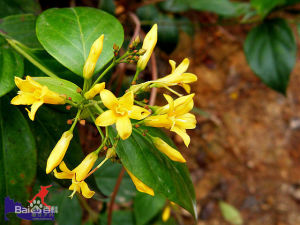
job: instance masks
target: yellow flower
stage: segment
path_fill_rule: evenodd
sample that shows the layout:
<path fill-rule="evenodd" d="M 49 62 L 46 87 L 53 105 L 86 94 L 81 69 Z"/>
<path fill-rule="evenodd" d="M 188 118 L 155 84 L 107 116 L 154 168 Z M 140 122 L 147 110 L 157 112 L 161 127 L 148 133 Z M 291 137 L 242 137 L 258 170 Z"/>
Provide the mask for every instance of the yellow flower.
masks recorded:
<path fill-rule="evenodd" d="M 146 50 L 146 52 L 141 56 L 140 57 L 137 63 L 137 67 L 140 71 L 144 70 L 150 58 L 155 46 L 157 42 L 157 24 L 154 24 L 151 29 L 147 34 L 145 37 L 142 47 L 142 49 Z"/>
<path fill-rule="evenodd" d="M 154 192 L 152 188 L 149 187 L 141 181 L 131 173 L 128 169 L 124 167 L 131 178 L 133 182 L 136 187 L 137 190 L 144 193 L 154 196 Z"/>
<path fill-rule="evenodd" d="M 143 108 L 135 105 L 133 105 L 134 101 L 134 95 L 132 91 L 128 92 L 118 99 L 115 97 L 113 93 L 108 90 L 104 89 L 100 94 L 103 104 L 109 109 L 96 118 L 95 124 L 98 126 L 109 126 L 116 123 L 116 128 L 120 137 L 124 140 L 130 136 L 132 132 L 132 127 L 130 119 L 141 120 L 148 116 L 150 112 Z"/>
<path fill-rule="evenodd" d="M 60 164 L 64 157 L 69 145 L 71 140 L 73 137 L 73 133 L 70 131 L 65 131 L 62 136 L 50 154 L 47 161 L 46 172 L 48 174 L 56 167 Z"/>
<path fill-rule="evenodd" d="M 162 214 L 162 218 L 163 222 L 166 222 L 170 217 L 171 209 L 169 205 L 167 206 L 166 206 Z"/>
<path fill-rule="evenodd" d="M 89 190 L 88 186 L 84 180 L 87 176 L 90 171 L 98 158 L 98 154 L 95 152 L 91 152 L 93 153 L 88 154 L 82 162 L 74 169 L 72 171 L 68 169 L 65 163 L 63 162 L 60 163 L 59 167 L 62 172 L 57 172 L 55 168 L 54 172 L 54 176 L 59 179 L 72 179 L 72 183 L 68 190 L 73 190 L 73 192 L 70 197 L 74 197 L 73 196 L 76 192 L 80 193 L 81 192 L 83 196 L 87 198 L 91 198 L 94 194 L 96 192 Z"/>
<path fill-rule="evenodd" d="M 161 152 L 170 158 L 171 160 L 184 163 L 186 161 L 183 157 L 180 152 L 173 148 L 161 139 L 157 137 L 151 137 L 152 140 L 156 148 Z"/>
<path fill-rule="evenodd" d="M 188 70 L 189 63 L 189 59 L 187 58 L 186 57 L 176 69 L 176 62 L 172 60 L 168 60 L 172 68 L 171 74 L 168 75 L 164 77 L 154 81 L 152 81 L 153 85 L 151 86 L 156 87 L 173 86 L 177 85 L 181 86 L 185 89 L 187 93 L 190 93 L 190 86 L 187 84 L 190 83 L 194 82 L 197 80 L 197 76 L 194 74 L 190 73 L 186 73 L 187 68 Z"/>
<path fill-rule="evenodd" d="M 84 97 L 87 99 L 92 99 L 98 94 L 105 88 L 105 82 L 103 82 L 98 84 L 97 84 L 84 94 Z"/>
<path fill-rule="evenodd" d="M 96 40 L 95 40 L 91 47 L 88 58 L 87 59 L 84 66 L 83 71 L 83 77 L 86 79 L 90 79 L 92 76 L 93 75 L 96 64 L 101 53 L 103 48 L 103 44 L 104 36 L 103 34 Z"/>
<path fill-rule="evenodd" d="M 181 136 L 186 146 L 188 146 L 190 142 L 190 136 L 186 133 L 186 129 L 194 129 L 196 126 L 196 120 L 194 115 L 188 112 L 193 108 L 193 101 L 194 93 L 189 95 L 185 96 L 179 98 L 174 101 L 169 95 L 164 95 L 169 104 L 163 107 L 162 107 L 155 112 L 157 115 L 151 116 L 144 119 L 145 125 L 155 127 L 164 127 L 176 133 Z"/>
<path fill-rule="evenodd" d="M 27 109 L 29 117 L 31 120 L 35 120 L 34 119 L 36 112 L 41 105 L 45 103 L 50 104 L 65 104 L 65 98 L 64 98 L 57 93 L 54 92 L 49 90 L 47 86 L 42 85 L 35 81 L 29 76 L 26 76 L 26 77 L 25 81 L 18 77 L 15 77 L 15 82 L 16 86 L 20 89 L 17 96 L 16 96 L 11 100 L 11 104 L 16 105 L 32 105 L 31 108 L 31 112 Z"/>

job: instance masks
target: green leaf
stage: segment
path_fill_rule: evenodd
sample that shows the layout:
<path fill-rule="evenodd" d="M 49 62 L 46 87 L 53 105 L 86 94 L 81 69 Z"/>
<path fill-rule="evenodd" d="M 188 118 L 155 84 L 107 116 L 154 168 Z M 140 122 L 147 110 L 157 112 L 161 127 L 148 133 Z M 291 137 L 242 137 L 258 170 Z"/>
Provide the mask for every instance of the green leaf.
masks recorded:
<path fill-rule="evenodd" d="M 273 9 L 277 6 L 284 5 L 286 0 L 251 0 L 250 2 L 251 4 L 262 17 L 264 17 Z"/>
<path fill-rule="evenodd" d="M 239 212 L 236 208 L 229 204 L 225 202 L 221 201 L 220 200 L 219 205 L 220 209 L 223 216 L 225 220 L 234 225 L 241 225 L 243 224 L 243 220 Z"/>
<path fill-rule="evenodd" d="M 16 15 L 10 16 L 3 18 L 0 22 L 0 33 L 2 33 L 32 48 L 41 48 L 41 46 L 38 40 L 37 39 L 35 30 L 36 16 L 35 16 L 31 14 L 24 14 L 20 15 Z"/>
<path fill-rule="evenodd" d="M 77 7 L 73 8 L 68 8 L 58 9 L 54 8 L 46 10 L 38 17 L 37 24 L 37 36 L 42 45 L 50 55 L 51 55 L 61 63 L 75 73 L 82 76 L 83 67 L 89 53 L 92 44 L 100 35 L 104 34 L 104 39 L 103 50 L 96 66 L 95 73 L 100 71 L 113 57 L 113 44 L 122 45 L 124 37 L 124 34 L 122 26 L 116 18 L 109 14 L 100 10 L 92 8 Z"/>
<path fill-rule="evenodd" d="M 196 208 L 195 195 L 192 182 L 191 182 L 188 170 L 185 164 L 172 161 L 166 156 L 156 149 L 153 143 L 147 138 L 146 138 L 139 132 L 134 129 L 132 134 L 128 139 L 119 141 L 116 150 L 119 157 L 123 165 L 139 179 L 154 190 L 155 194 L 161 194 L 168 199 L 176 203 L 189 211 L 192 215 L 196 217 Z M 168 137 L 163 132 L 158 129 L 149 128 L 147 127 L 149 133 L 154 136 L 158 136 L 167 141 Z M 112 143 L 117 132 L 113 129 L 110 129 L 110 136 Z M 139 128 L 140 132 L 143 128 Z"/>
<path fill-rule="evenodd" d="M 0 97 L 6 94 L 12 90 L 15 86 L 14 80 L 14 76 L 16 76 L 20 77 L 23 75 L 24 67 L 23 58 L 17 53 L 10 48 L 0 48 Z"/>
<path fill-rule="evenodd" d="M 36 151 L 35 142 L 29 127 L 21 112 L 20 112 L 16 106 L 10 105 L 9 101 L 11 100 L 6 97 L 2 97 L 0 100 L 0 146 L 0 167 L 1 171 L 0 176 L 0 197 L 3 201 L 6 196 L 8 196 L 16 201 L 20 202 L 25 205 L 29 197 L 29 188 L 36 174 Z M 3 213 L 4 211 L 4 205 L 0 203 L 0 224 L 4 217 Z M 13 215 L 8 217 L 11 218 L 17 218 Z M 16 224 L 11 221 L 10 221 L 11 224 Z"/>
<path fill-rule="evenodd" d="M 123 166 L 117 163 L 113 163 L 109 160 L 100 168 L 102 169 L 97 170 L 94 174 L 97 185 L 99 188 L 105 195 L 110 196 L 113 191 L 118 177 Z M 127 202 L 132 199 L 135 195 L 136 194 L 136 190 L 134 185 L 129 176 L 127 173 L 125 173 L 120 186 L 119 189 L 118 193 L 116 197 L 116 202 L 121 203 Z M 99 160 L 101 161 L 104 159 L 102 158 Z"/>
<path fill-rule="evenodd" d="M 31 13 L 37 13 L 40 9 L 40 5 L 39 7 L 38 1 L 34 0 L 1 0 L 0 3 L 0 18 L 14 14 Z"/>
<path fill-rule="evenodd" d="M 80 88 L 78 86 L 71 82 L 67 80 L 57 78 L 45 77 L 33 77 L 33 81 L 34 80 L 43 85 L 46 85 L 50 90 L 63 95 L 64 93 L 67 97 L 71 97 L 72 99 L 72 101 L 79 103 L 83 100 L 83 98 L 79 92 L 78 94 L 77 90 Z"/>
<path fill-rule="evenodd" d="M 133 225 L 135 224 L 133 215 L 132 211 L 122 211 L 118 210 L 120 211 L 113 211 L 112 216 L 112 225 Z M 100 225 L 107 225 L 107 213 L 100 215 Z"/>
<path fill-rule="evenodd" d="M 165 198 L 159 195 L 151 196 L 150 195 L 139 192 L 138 192 L 135 198 L 134 203 L 134 212 L 137 225 L 143 225 L 148 223 L 161 211 L 164 206 L 166 202 Z"/>
<path fill-rule="evenodd" d="M 235 16 L 236 12 L 236 8 L 234 4 L 228 0 L 209 0 L 211 1 L 203 0 L 196 0 L 198 1 L 192 0 L 188 0 L 191 9 L 202 11 L 207 11 L 215 13 L 219 15 L 226 16 Z"/>
<path fill-rule="evenodd" d="M 249 32 L 244 45 L 244 49 L 248 63 L 257 76 L 268 86 L 277 91 L 285 94 L 291 72 L 294 66 L 296 59 L 296 44 L 294 36 L 286 21 L 282 19 L 273 19 L 265 22 L 254 28 Z"/>
<path fill-rule="evenodd" d="M 105 11 L 113 15 L 115 14 L 116 4 L 115 6 L 114 0 L 101 0 L 100 2 L 99 0 L 98 8 L 100 8 L 100 9 Z"/>

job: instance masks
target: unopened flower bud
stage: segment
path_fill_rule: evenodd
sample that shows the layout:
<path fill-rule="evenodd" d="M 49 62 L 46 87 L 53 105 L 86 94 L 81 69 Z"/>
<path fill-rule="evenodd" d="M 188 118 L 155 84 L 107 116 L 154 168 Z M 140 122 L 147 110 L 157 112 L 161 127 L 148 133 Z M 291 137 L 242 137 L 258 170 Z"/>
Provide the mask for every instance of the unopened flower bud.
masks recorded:
<path fill-rule="evenodd" d="M 110 148 L 107 150 L 106 157 L 107 158 L 112 158 L 116 157 L 116 153 L 114 148 Z"/>
<path fill-rule="evenodd" d="M 105 88 L 105 82 L 103 82 L 98 84 L 97 84 L 84 94 L 84 97 L 87 99 L 92 99 L 98 94 Z"/>
<path fill-rule="evenodd" d="M 135 47 L 136 46 L 140 43 L 140 38 L 141 37 L 137 36 L 134 41 L 133 43 Z"/>
<path fill-rule="evenodd" d="M 119 46 L 118 45 L 114 43 L 113 46 L 114 51 L 118 51 L 119 50 Z"/>
<path fill-rule="evenodd" d="M 145 54 L 146 52 L 146 50 L 144 49 L 140 49 L 138 52 L 138 53 L 140 56 Z"/>
<path fill-rule="evenodd" d="M 88 154 L 85 158 L 74 170 L 74 171 L 76 174 L 76 181 L 80 181 L 84 180 L 90 171 L 93 167 L 95 163 L 98 158 L 98 154 L 95 152 L 91 152 L 93 153 Z"/>
<path fill-rule="evenodd" d="M 64 157 L 70 143 L 73 137 L 73 133 L 70 131 L 65 131 L 62 136 L 52 151 L 49 157 L 48 157 L 46 169 L 46 173 L 49 174 L 53 169 L 59 165 Z"/>
<path fill-rule="evenodd" d="M 127 172 L 131 178 L 134 184 L 135 185 L 137 190 L 144 193 L 154 196 L 154 193 L 153 189 L 149 187 L 136 177 L 128 170 L 125 168 Z"/>
<path fill-rule="evenodd" d="M 156 137 L 151 137 L 152 140 L 156 148 L 161 152 L 170 158 L 171 160 L 184 163 L 186 161 L 183 157 L 180 152 L 173 148 L 161 139 Z"/>
<path fill-rule="evenodd" d="M 88 57 L 85 63 L 83 70 L 83 77 L 86 79 L 90 79 L 92 76 L 93 75 L 96 64 L 101 53 L 103 48 L 103 45 L 104 35 L 101 35 L 93 44 L 90 50 L 90 52 Z"/>
<path fill-rule="evenodd" d="M 140 58 L 137 64 L 137 68 L 141 71 L 144 70 L 148 62 L 156 44 L 157 40 L 157 24 L 155 24 L 147 34 L 145 37 L 142 47 L 142 49 L 145 49 L 146 51 Z"/>

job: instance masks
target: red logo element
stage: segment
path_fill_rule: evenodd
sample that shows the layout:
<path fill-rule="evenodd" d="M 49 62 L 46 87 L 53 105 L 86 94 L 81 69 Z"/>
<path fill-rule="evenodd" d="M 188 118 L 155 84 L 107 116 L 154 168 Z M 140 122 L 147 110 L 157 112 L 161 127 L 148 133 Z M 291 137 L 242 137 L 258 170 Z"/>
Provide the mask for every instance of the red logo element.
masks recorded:
<path fill-rule="evenodd" d="M 50 186 L 40 186 L 40 188 L 41 190 L 34 196 L 32 200 L 28 200 L 29 203 L 32 203 L 38 196 L 41 200 L 41 203 L 45 206 L 49 208 L 50 211 L 51 207 L 51 206 L 46 204 L 44 200 L 44 199 L 47 195 L 49 191 L 46 189 L 52 187 L 52 185 L 48 185 Z"/>

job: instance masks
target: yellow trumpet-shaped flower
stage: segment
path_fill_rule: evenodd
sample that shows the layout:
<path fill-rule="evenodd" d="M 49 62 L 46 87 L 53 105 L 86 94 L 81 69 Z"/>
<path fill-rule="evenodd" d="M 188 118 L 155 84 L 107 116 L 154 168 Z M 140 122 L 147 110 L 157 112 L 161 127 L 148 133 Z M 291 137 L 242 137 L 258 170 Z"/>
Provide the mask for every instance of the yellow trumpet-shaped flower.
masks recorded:
<path fill-rule="evenodd" d="M 187 70 L 189 65 L 189 60 L 190 59 L 186 58 L 178 65 L 180 66 L 176 67 L 176 62 L 172 60 L 168 60 L 172 68 L 171 74 L 168 75 L 164 77 L 154 81 L 152 81 L 153 85 L 151 86 L 160 87 L 169 86 L 173 86 L 177 85 L 181 86 L 185 89 L 187 93 L 190 93 L 190 86 L 187 84 L 197 81 L 197 76 L 194 74 L 190 73 L 186 73 Z"/>
<path fill-rule="evenodd" d="M 59 179 L 72 179 L 72 183 L 68 190 L 73 190 L 73 192 L 70 197 L 74 197 L 73 196 L 76 192 L 81 193 L 86 198 L 91 198 L 94 194 L 95 192 L 89 189 L 87 184 L 84 180 L 87 176 L 90 171 L 93 167 L 95 163 L 98 158 L 98 154 L 95 152 L 91 152 L 93 153 L 88 154 L 82 162 L 74 169 L 72 171 L 68 169 L 65 163 L 63 162 L 60 163 L 59 167 L 62 172 L 57 172 L 55 168 L 54 172 L 54 176 Z"/>
<path fill-rule="evenodd" d="M 126 168 L 125 168 L 127 172 L 131 178 L 138 191 L 148 194 L 152 196 L 154 196 L 154 192 L 152 188 L 149 187 L 141 181 L 136 177 Z"/>
<path fill-rule="evenodd" d="M 25 81 L 18 77 L 15 77 L 15 82 L 16 86 L 20 89 L 17 96 L 16 96 L 11 100 L 11 104 L 16 105 L 32 105 L 31 108 L 31 112 L 27 109 L 29 117 L 31 120 L 35 120 L 34 119 L 36 112 L 41 105 L 45 103 L 48 104 L 65 104 L 65 98 L 64 98 L 57 93 L 54 92 L 49 90 L 47 86 L 42 85 L 35 81 L 29 76 L 26 76 L 26 77 Z"/>
<path fill-rule="evenodd" d="M 83 71 L 83 77 L 86 79 L 90 79 L 92 76 L 93 75 L 96 64 L 101 53 L 103 48 L 103 45 L 104 35 L 102 35 L 96 40 L 95 40 L 91 47 L 88 58 L 87 59 L 84 66 Z"/>
<path fill-rule="evenodd" d="M 152 140 L 156 148 L 161 152 L 170 158 L 171 160 L 184 163 L 186 161 L 183 156 L 182 156 L 180 152 L 173 148 L 161 139 L 157 137 L 151 137 Z"/>
<path fill-rule="evenodd" d="M 104 90 L 100 92 L 100 96 L 104 105 L 109 109 L 96 118 L 95 124 L 98 126 L 109 126 L 116 123 L 116 128 L 120 137 L 124 140 L 130 136 L 132 132 L 132 127 L 130 119 L 141 120 L 148 116 L 151 113 L 144 108 L 134 105 L 134 95 L 132 91 L 127 92 L 121 97 L 118 100 L 113 93 L 108 90 L 104 89 Z"/>
<path fill-rule="evenodd" d="M 99 95 L 101 90 L 102 91 L 105 87 L 105 82 L 104 82 L 97 84 L 84 94 L 84 97 L 87 99 L 93 99 L 98 93 Z"/>
<path fill-rule="evenodd" d="M 47 161 L 46 172 L 48 174 L 56 167 L 60 164 L 64 157 L 69 145 L 71 140 L 73 137 L 73 133 L 70 131 L 65 131 L 62 136 L 50 154 Z"/>
<path fill-rule="evenodd" d="M 155 112 L 157 115 L 151 116 L 144 119 L 145 125 L 155 127 L 164 127 L 178 134 L 183 140 L 186 146 L 188 146 L 190 142 L 190 136 L 186 133 L 186 129 L 194 129 L 196 126 L 196 120 L 194 115 L 188 112 L 193 108 L 193 98 L 194 94 L 189 94 L 191 95 L 181 97 L 173 101 L 172 97 L 168 95 L 164 95 L 169 104 L 163 107 L 162 107 Z"/>
<path fill-rule="evenodd" d="M 157 42 L 157 24 L 154 24 L 149 32 L 147 33 L 143 42 L 142 49 L 146 50 L 146 52 L 141 56 L 140 57 L 137 63 L 137 67 L 140 71 L 144 70 L 149 60 Z"/>

